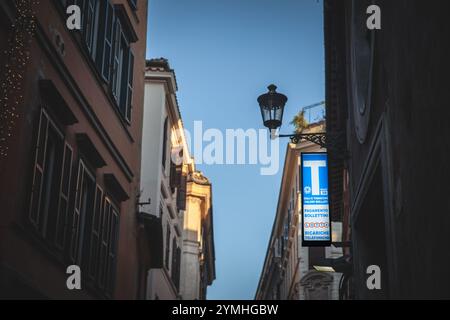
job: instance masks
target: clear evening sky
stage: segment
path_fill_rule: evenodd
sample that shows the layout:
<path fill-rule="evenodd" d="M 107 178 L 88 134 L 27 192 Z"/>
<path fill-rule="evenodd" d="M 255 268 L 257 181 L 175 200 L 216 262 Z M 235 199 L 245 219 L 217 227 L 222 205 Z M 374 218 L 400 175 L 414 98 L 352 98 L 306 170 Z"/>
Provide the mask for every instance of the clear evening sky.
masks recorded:
<path fill-rule="evenodd" d="M 282 132 L 292 131 L 289 122 L 301 107 L 324 100 L 324 70 L 322 1 L 312 0 L 149 0 L 148 46 L 147 58 L 166 57 L 176 73 L 179 90 L 177 94 L 185 127 L 192 133 L 194 121 L 202 121 L 204 130 L 214 128 L 221 130 L 243 128 L 262 128 L 262 121 L 256 98 L 266 91 L 269 84 L 274 83 L 288 98 Z M 287 140 L 282 140 L 280 146 L 280 169 L 278 175 L 261 177 L 259 165 L 204 165 L 196 166 L 213 182 L 213 196 L 217 279 L 208 292 L 208 299 L 253 299 L 263 264 L 276 209 Z"/>

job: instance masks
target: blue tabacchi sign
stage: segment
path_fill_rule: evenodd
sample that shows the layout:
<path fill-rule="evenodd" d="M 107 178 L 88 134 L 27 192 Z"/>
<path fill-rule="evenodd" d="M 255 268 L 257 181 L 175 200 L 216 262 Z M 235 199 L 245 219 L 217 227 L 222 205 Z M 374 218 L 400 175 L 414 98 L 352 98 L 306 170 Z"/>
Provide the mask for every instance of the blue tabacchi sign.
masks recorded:
<path fill-rule="evenodd" d="M 302 198 L 302 244 L 304 247 L 317 246 L 331 246 L 331 225 L 329 207 L 328 184 L 328 159 L 326 153 L 302 153 L 301 156 Z"/>

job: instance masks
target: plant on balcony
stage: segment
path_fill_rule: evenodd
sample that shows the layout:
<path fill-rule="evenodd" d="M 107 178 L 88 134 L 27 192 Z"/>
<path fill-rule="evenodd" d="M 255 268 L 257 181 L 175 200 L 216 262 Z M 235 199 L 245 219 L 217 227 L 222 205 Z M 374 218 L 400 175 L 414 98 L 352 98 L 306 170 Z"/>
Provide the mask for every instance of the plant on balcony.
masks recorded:
<path fill-rule="evenodd" d="M 306 119 L 305 118 L 305 111 L 303 110 L 296 115 L 295 115 L 293 119 L 293 120 L 289 123 L 295 127 L 295 133 L 301 134 L 308 126 L 309 125 Z"/>

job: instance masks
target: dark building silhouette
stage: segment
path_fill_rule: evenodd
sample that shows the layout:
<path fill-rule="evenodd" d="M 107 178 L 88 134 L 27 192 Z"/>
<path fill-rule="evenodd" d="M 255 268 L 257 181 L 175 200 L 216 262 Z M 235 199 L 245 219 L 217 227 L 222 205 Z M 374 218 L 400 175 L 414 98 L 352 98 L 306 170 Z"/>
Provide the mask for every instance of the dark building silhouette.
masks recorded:
<path fill-rule="evenodd" d="M 327 130 L 333 146 L 328 149 L 330 156 L 330 194 L 333 219 L 344 222 L 344 235 L 352 243 L 345 251 L 352 259 L 353 271 L 342 288 L 344 297 L 361 299 L 414 298 L 450 298 L 450 276 L 447 271 L 450 261 L 449 239 L 450 219 L 450 202 L 448 193 L 450 178 L 450 128 L 448 121 L 450 94 L 449 88 L 450 48 L 448 41 L 450 29 L 447 18 L 450 7 L 449 1 L 379 0 L 348 0 L 342 1 L 324 0 L 326 63 Z M 381 267 L 382 290 L 367 290 L 367 268 L 370 264 Z M 366 21 L 369 16 L 365 10 L 374 3 L 381 8 L 381 30 L 367 30 Z"/>
<path fill-rule="evenodd" d="M 116 0 L 102 1 L 62 1 L 43 0 L 36 4 L 32 1 L 8 1 L 0 1 L 0 79 L 2 94 L 0 181 L 0 297 L 4 298 L 135 299 L 145 297 L 145 277 L 150 261 L 148 255 L 150 245 L 145 225 L 138 220 L 136 200 L 139 194 L 140 160 L 147 18 L 147 1 Z M 81 7 L 81 30 L 70 31 L 66 26 L 66 7 L 73 4 Z M 82 290 L 68 290 L 66 284 L 68 265 L 79 265 L 82 271 Z"/>

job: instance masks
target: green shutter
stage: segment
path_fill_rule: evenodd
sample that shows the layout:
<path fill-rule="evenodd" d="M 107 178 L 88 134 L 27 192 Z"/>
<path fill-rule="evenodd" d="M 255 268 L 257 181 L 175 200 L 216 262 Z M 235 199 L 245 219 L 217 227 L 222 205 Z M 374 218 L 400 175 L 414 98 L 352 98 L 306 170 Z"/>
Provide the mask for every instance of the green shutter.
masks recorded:
<path fill-rule="evenodd" d="M 128 64 L 128 75 L 127 90 L 126 111 L 126 120 L 131 123 L 132 113 L 132 107 L 133 87 L 134 67 L 134 55 L 130 47 L 129 51 Z"/>

